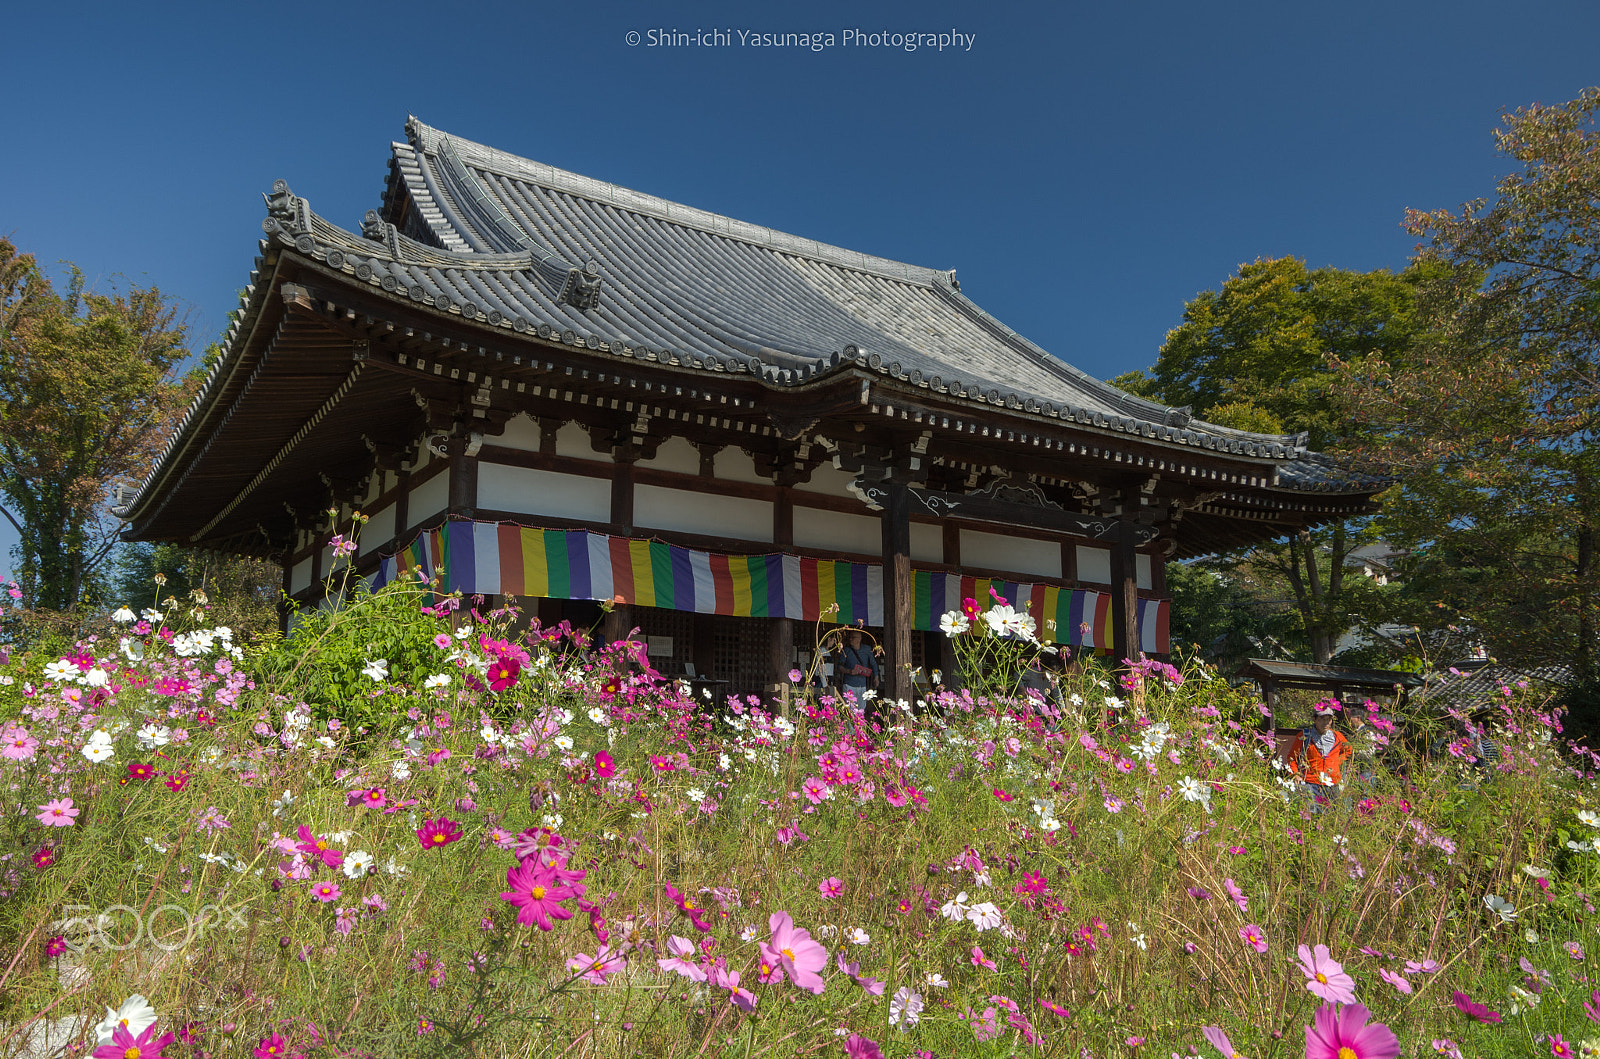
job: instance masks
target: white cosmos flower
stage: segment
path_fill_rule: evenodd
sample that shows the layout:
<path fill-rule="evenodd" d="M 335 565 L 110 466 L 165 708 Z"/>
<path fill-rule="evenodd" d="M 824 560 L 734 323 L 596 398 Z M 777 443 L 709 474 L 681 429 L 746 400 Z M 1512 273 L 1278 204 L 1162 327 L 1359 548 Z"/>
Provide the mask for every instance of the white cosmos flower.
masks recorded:
<path fill-rule="evenodd" d="M 120 1024 L 136 1037 L 155 1023 L 158 1017 L 144 996 L 135 993 L 126 999 L 117 1010 L 106 1007 L 106 1017 L 93 1028 L 99 1046 L 111 1044 L 115 1028 Z"/>
<path fill-rule="evenodd" d="M 1209 802 L 1210 790 L 1199 781 L 1190 776 L 1182 777 L 1178 785 L 1179 790 L 1185 799 L 1194 802 Z"/>
<path fill-rule="evenodd" d="M 853 944 L 859 946 L 864 946 L 870 943 L 870 937 L 861 927 L 853 927 L 847 935 L 848 940 Z"/>
<path fill-rule="evenodd" d="M 389 662 L 385 659 L 376 659 L 368 662 L 362 670 L 363 674 L 375 681 L 380 682 L 388 679 L 389 671 Z"/>
<path fill-rule="evenodd" d="M 126 637 L 122 637 L 119 643 L 119 649 L 124 656 L 131 661 L 141 661 L 145 655 L 145 647 L 143 642 Z"/>
<path fill-rule="evenodd" d="M 944 988 L 948 987 L 950 983 L 939 972 L 930 972 L 925 977 L 924 981 L 926 986 L 933 988 Z"/>
<path fill-rule="evenodd" d="M 587 711 L 587 715 L 592 722 L 603 727 L 609 727 L 611 720 L 609 713 L 602 707 L 596 706 L 591 708 Z"/>
<path fill-rule="evenodd" d="M 79 671 L 75 665 L 65 659 L 58 659 L 45 666 L 44 675 L 49 679 L 59 682 L 76 679 Z"/>
<path fill-rule="evenodd" d="M 983 902 L 968 909 L 966 916 L 980 932 L 998 927 L 1003 923 L 1003 917 L 998 907 L 991 902 Z"/>
<path fill-rule="evenodd" d="M 135 615 L 133 611 L 127 607 L 121 607 L 112 614 L 112 620 L 119 623 L 124 624 L 134 621 Z"/>
<path fill-rule="evenodd" d="M 147 750 L 166 745 L 170 742 L 171 730 L 165 726 L 151 723 L 141 727 L 135 734 L 140 747 Z"/>
<path fill-rule="evenodd" d="M 748 942 L 753 940 L 759 935 L 760 931 L 754 924 L 744 927 L 739 936 L 741 941 Z"/>
<path fill-rule="evenodd" d="M 1547 870 L 1539 868 L 1532 864 L 1528 864 L 1523 867 L 1522 871 L 1526 874 L 1536 879 L 1546 879 L 1550 878 L 1550 874 Z"/>
<path fill-rule="evenodd" d="M 970 628 L 970 621 L 960 611 L 952 611 L 944 613 L 940 620 L 941 631 L 948 637 L 966 633 Z"/>
<path fill-rule="evenodd" d="M 889 1023 L 903 1029 L 914 1027 L 918 1024 L 924 1003 L 922 997 L 908 987 L 902 987 L 892 996 L 889 1007 Z"/>
<path fill-rule="evenodd" d="M 941 914 L 946 918 L 954 922 L 961 922 L 967 915 L 970 908 L 968 901 L 968 895 L 966 891 L 960 891 L 957 896 L 941 906 Z"/>
<path fill-rule="evenodd" d="M 109 739 L 103 742 L 90 741 L 82 750 L 83 756 L 91 762 L 98 763 L 111 759 L 114 755 L 114 751 Z"/>
<path fill-rule="evenodd" d="M 1491 894 L 1484 897 L 1484 903 L 1488 909 L 1500 916 L 1502 922 L 1510 922 L 1516 919 L 1517 911 L 1512 904 L 1496 895 Z"/>
<path fill-rule="evenodd" d="M 358 850 L 349 854 L 344 858 L 341 869 L 346 876 L 352 879 L 358 879 L 366 875 L 373 866 L 375 862 L 373 855 L 365 850 Z"/>
<path fill-rule="evenodd" d="M 287 788 L 281 796 L 272 803 L 274 816 L 280 815 L 282 811 L 292 805 L 297 800 Z"/>
<path fill-rule="evenodd" d="M 425 689 L 430 690 L 446 686 L 450 683 L 451 678 L 449 674 L 441 673 L 429 676 L 424 682 Z"/>
<path fill-rule="evenodd" d="M 569 751 L 573 748 L 574 743 L 571 737 L 565 735 L 555 736 L 552 742 L 555 747 L 562 751 Z"/>
<path fill-rule="evenodd" d="M 392 767 L 391 774 L 394 780 L 401 781 L 409 779 L 412 773 L 409 765 L 404 762 L 398 762 Z"/>
<path fill-rule="evenodd" d="M 1590 810 L 1578 810 L 1577 817 L 1579 821 L 1593 828 L 1600 828 L 1600 815 Z"/>
<path fill-rule="evenodd" d="M 702 803 L 705 799 L 706 795 L 704 791 L 698 788 L 691 788 L 686 791 L 686 797 L 691 801 L 697 804 Z"/>

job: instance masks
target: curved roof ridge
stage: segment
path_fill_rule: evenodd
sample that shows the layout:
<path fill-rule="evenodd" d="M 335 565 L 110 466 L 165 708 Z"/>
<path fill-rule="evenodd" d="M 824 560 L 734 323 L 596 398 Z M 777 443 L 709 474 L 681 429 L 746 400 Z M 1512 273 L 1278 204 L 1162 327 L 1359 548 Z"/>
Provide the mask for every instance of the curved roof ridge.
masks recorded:
<path fill-rule="evenodd" d="M 936 286 L 953 275 L 953 270 L 934 269 L 856 251 L 693 207 L 505 152 L 432 127 L 412 116 L 405 127 L 412 147 L 420 153 L 441 156 L 449 148 L 463 161 L 512 179 L 530 182 L 539 186 L 761 247 L 920 286 Z"/>

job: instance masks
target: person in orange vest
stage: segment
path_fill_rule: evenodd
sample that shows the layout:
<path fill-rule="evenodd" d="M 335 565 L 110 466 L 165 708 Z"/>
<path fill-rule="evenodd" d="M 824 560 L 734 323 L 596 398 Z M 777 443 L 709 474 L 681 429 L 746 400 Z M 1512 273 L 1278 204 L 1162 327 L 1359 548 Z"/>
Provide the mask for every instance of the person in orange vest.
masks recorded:
<path fill-rule="evenodd" d="M 1284 756 L 1294 774 L 1313 788 L 1338 786 L 1341 782 L 1343 767 L 1353 754 L 1353 749 L 1347 738 L 1332 726 L 1338 706 L 1336 701 L 1326 700 L 1317 703 L 1314 708 L 1314 724 L 1301 729 L 1286 748 Z"/>

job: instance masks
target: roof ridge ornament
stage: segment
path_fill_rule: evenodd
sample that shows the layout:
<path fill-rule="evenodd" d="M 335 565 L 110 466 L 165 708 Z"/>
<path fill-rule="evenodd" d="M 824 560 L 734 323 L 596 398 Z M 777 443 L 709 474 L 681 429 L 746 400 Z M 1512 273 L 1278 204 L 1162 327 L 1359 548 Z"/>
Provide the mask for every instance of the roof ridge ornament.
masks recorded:
<path fill-rule="evenodd" d="M 263 231 L 269 235 L 281 232 L 293 236 L 310 230 L 310 210 L 306 199 L 294 195 L 285 179 L 274 180 L 271 192 L 263 195 L 269 215 L 263 222 Z"/>

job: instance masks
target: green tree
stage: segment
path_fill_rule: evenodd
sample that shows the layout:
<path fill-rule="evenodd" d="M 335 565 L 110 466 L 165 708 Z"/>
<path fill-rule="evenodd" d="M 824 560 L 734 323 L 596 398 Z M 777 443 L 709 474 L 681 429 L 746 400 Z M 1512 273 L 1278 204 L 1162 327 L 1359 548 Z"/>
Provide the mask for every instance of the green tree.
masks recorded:
<path fill-rule="evenodd" d="M 1456 211 L 1408 212 L 1406 227 L 1423 240 L 1418 259 L 1430 272 L 1419 288 L 1419 321 L 1428 329 L 1411 357 L 1399 361 L 1379 351 L 1341 358 L 1339 379 L 1349 389 L 1348 409 L 1370 433 L 1370 444 L 1403 473 L 1404 488 L 1391 504 L 1390 520 L 1413 551 L 1413 564 L 1456 618 L 1466 616 L 1500 657 L 1529 661 L 1570 661 L 1591 682 L 1595 677 L 1597 581 L 1594 559 L 1600 495 L 1600 149 L 1600 89 L 1591 88 L 1563 106 L 1534 105 L 1506 114 L 1495 135 L 1499 150 L 1522 167 L 1499 181 L 1494 199 L 1469 202 Z"/>
<path fill-rule="evenodd" d="M 177 311 L 156 288 L 133 287 L 105 294 L 87 290 L 81 273 L 70 267 L 66 292 L 58 292 L 33 259 L 0 238 L 0 498 L 0 511 L 18 530 L 17 571 L 29 601 L 39 607 L 68 611 L 82 603 L 116 545 L 117 524 L 107 510 L 108 491 L 116 484 L 135 484 L 148 470 L 187 394 L 187 386 L 176 378 L 176 368 L 186 356 L 186 329 Z"/>
<path fill-rule="evenodd" d="M 1191 407 L 1199 418 L 1230 427 L 1266 433 L 1305 433 L 1313 450 L 1341 449 L 1359 441 L 1333 397 L 1337 380 L 1330 363 L 1383 351 L 1405 353 L 1415 337 L 1415 288 L 1423 273 L 1410 269 L 1398 276 L 1384 269 L 1365 273 L 1333 268 L 1308 269 L 1298 258 L 1277 258 L 1245 264 L 1217 290 L 1204 291 L 1186 305 L 1181 325 L 1169 332 L 1153 369 L 1116 380 L 1131 390 L 1172 405 Z M 1356 625 L 1379 623 L 1384 616 L 1376 586 L 1347 572 L 1351 552 L 1376 538 L 1370 520 L 1342 520 L 1227 556 L 1210 564 L 1239 584 L 1256 584 L 1261 598 L 1291 598 L 1306 648 L 1317 663 L 1331 660 L 1341 635 Z"/>

